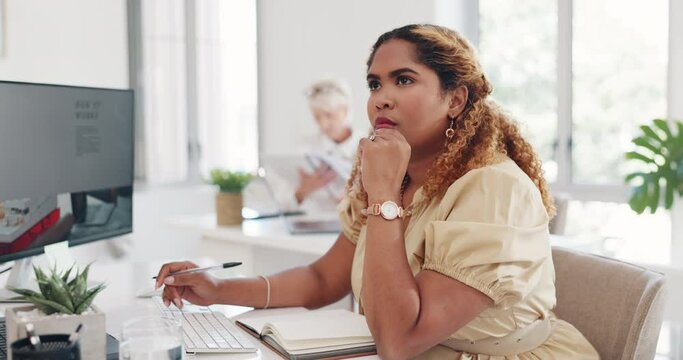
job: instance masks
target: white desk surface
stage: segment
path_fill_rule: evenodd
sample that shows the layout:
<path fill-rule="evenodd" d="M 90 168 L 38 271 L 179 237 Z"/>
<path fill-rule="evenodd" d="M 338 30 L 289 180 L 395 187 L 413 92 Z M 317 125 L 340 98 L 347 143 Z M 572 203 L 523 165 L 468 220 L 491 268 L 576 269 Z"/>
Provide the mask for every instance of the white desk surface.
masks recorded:
<path fill-rule="evenodd" d="M 122 324 L 127 320 L 135 317 L 151 315 L 155 316 L 160 315 L 152 299 L 148 298 L 136 298 L 135 295 L 139 289 L 150 287 L 153 283 L 152 276 L 156 275 L 159 268 L 165 261 L 158 260 L 144 263 L 127 261 L 94 263 L 91 267 L 89 281 L 103 281 L 107 283 L 107 287 L 96 299 L 95 303 L 106 315 L 106 326 L 107 332 L 119 339 Z M 186 355 L 186 359 L 198 358 L 205 359 L 232 359 L 236 360 L 257 359 L 280 359 L 282 358 L 249 334 L 248 336 L 259 349 L 257 354 L 210 354 Z M 224 313 L 229 318 L 251 310 L 249 307 L 218 305 L 213 308 Z M 0 303 L 0 310 L 15 306 L 23 306 L 27 304 L 23 303 Z M 232 276 L 236 275 L 233 269 L 227 269 L 218 276 Z M 208 257 L 196 261 L 200 266 L 212 262 Z M 1 283 L 6 282 L 7 274 L 3 274 L 0 278 Z M 361 359 L 377 359 L 376 355 Z"/>
<path fill-rule="evenodd" d="M 313 255 L 323 255 L 336 241 L 338 234 L 319 234 L 291 235 L 288 231 L 282 218 L 273 218 L 253 220 L 245 220 L 241 226 L 217 226 L 214 213 L 195 216 L 189 216 L 181 218 L 174 218 L 167 221 L 168 225 L 196 233 L 203 237 L 218 239 L 228 242 L 285 250 Z"/>
<path fill-rule="evenodd" d="M 172 226 L 195 233 L 203 237 L 215 239 L 231 243 L 264 247 L 274 249 L 279 249 L 313 255 L 323 255 L 333 244 L 339 235 L 333 234 L 292 235 L 287 230 L 282 218 L 274 218 L 254 220 L 245 220 L 241 226 L 217 226 L 215 214 L 211 213 L 170 219 L 166 222 Z M 589 241 L 563 236 L 550 234 L 551 245 L 586 251 L 596 245 L 594 239 Z"/>

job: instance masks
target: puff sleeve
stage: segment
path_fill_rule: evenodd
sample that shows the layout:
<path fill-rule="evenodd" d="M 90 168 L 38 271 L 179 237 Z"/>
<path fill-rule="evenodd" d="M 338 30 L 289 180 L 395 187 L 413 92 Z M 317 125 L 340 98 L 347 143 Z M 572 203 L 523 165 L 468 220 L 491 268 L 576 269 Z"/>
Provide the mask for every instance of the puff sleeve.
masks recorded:
<path fill-rule="evenodd" d="M 362 201 L 355 198 L 355 193 L 347 193 L 337 207 L 337 210 L 344 235 L 356 246 L 362 225 L 362 216 L 361 211 L 364 207 Z"/>
<path fill-rule="evenodd" d="M 511 165 L 500 167 L 487 167 L 471 171 L 451 185 L 438 206 L 434 220 L 429 222 L 425 230 L 425 260 L 422 269 L 435 271 L 450 277 L 478 290 L 492 299 L 496 308 L 508 308 L 525 298 L 538 284 L 547 265 L 546 259 L 551 256 L 548 229 L 548 217 L 540 193 L 532 181 L 510 160 Z"/>

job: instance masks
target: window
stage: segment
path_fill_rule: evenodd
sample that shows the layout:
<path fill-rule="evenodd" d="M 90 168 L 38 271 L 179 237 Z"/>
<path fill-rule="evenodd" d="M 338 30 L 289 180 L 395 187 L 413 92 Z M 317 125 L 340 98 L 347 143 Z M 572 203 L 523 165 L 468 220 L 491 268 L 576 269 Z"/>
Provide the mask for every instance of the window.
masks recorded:
<path fill-rule="evenodd" d="M 670 264 L 671 242 L 671 219 L 668 212 L 661 210 L 652 215 L 636 215 L 626 204 L 628 189 L 623 182 L 624 175 L 630 170 L 622 154 L 631 149 L 631 139 L 640 131 L 637 126 L 658 117 L 666 117 L 669 16 L 668 0 L 656 0 L 648 3 L 611 0 L 533 0 L 520 3 L 501 0 L 479 0 L 480 38 L 479 46 L 481 61 L 494 87 L 493 97 L 518 119 L 527 138 L 533 143 L 543 162 L 546 176 L 555 192 L 566 192 L 575 200 L 570 203 L 567 219 L 567 235 L 581 240 L 584 249 L 637 262 Z"/>
<path fill-rule="evenodd" d="M 256 27 L 256 2 L 252 0 L 229 1 L 219 0 L 197 0 L 196 22 L 197 26 L 197 60 L 198 138 L 201 151 L 198 165 L 200 174 L 208 174 L 211 168 L 218 167 L 242 170 L 255 170 L 258 163 L 257 110 L 257 50 Z"/>
<path fill-rule="evenodd" d="M 668 1 L 633 2 L 614 0 L 574 0 L 573 33 L 573 85 L 572 158 L 572 182 L 590 184 L 621 184 L 627 172 L 623 154 L 631 148 L 631 140 L 638 130 L 638 126 L 655 118 L 665 118 L 667 109 L 668 5 Z"/>
<path fill-rule="evenodd" d="M 217 0 L 134 0 L 132 4 L 132 35 L 134 39 L 132 75 L 138 107 L 138 176 L 150 183 L 197 182 L 208 174 L 211 168 L 222 167 L 234 170 L 255 170 L 258 164 L 257 119 L 257 86 L 256 3 L 252 0 L 221 1 Z"/>
<path fill-rule="evenodd" d="M 557 3 L 545 0 L 532 0 L 521 3 L 509 1 L 482 0 L 480 4 L 480 22 L 481 32 L 479 48 L 480 59 L 487 75 L 494 86 L 493 98 L 503 105 L 519 122 L 526 137 L 532 139 L 535 148 L 542 160 L 548 181 L 553 182 L 557 176 L 557 163 L 554 155 L 557 144 L 557 65 L 556 61 L 557 47 Z"/>

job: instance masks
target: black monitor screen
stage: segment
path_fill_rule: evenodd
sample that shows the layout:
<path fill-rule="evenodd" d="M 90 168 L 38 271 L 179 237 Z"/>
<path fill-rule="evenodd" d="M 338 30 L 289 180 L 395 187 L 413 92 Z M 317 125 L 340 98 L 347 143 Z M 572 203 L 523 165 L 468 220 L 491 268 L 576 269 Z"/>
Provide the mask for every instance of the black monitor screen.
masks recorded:
<path fill-rule="evenodd" d="M 68 240 L 71 246 L 132 232 L 133 136 L 133 93 L 129 90 L 120 90 L 8 82 L 0 82 L 0 262 L 42 253 L 44 245 Z"/>

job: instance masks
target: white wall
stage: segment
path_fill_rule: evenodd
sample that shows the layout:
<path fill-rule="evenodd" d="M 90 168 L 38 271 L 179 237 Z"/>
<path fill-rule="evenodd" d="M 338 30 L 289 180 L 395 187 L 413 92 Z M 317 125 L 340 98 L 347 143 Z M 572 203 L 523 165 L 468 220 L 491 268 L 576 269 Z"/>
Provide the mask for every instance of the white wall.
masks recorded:
<path fill-rule="evenodd" d="M 2 28 L 2 48 L 0 52 L 0 80 L 116 88 L 129 88 L 127 2 L 124 0 L 0 0 L 0 6 L 4 4 L 0 21 Z M 108 252 L 108 242 L 101 241 L 77 247 L 74 252 L 78 261 L 83 263 L 105 256 Z M 136 221 L 145 214 L 138 214 L 136 209 Z M 156 225 L 159 221 L 150 223 Z"/>
<path fill-rule="evenodd" d="M 316 126 L 311 116 L 303 93 L 306 86 L 321 76 L 334 75 L 345 79 L 350 83 L 353 93 L 352 121 L 355 130 L 365 132 L 368 128 L 366 109 L 367 89 L 365 81 L 366 62 L 371 46 L 379 35 L 394 28 L 411 23 L 436 23 L 456 27 L 444 22 L 457 21 L 458 16 L 447 16 L 442 11 L 457 11 L 463 2 L 457 1 L 457 6 L 444 6 L 444 2 L 439 0 L 377 0 L 369 1 L 357 0 L 335 1 L 303 0 L 258 0 L 258 25 L 260 150 L 262 155 L 293 153 L 296 149 L 295 145 L 305 136 L 316 132 Z"/>
<path fill-rule="evenodd" d="M 128 88 L 128 45 L 126 0 L 4 0 L 4 48 L 0 57 L 0 80 L 4 80 L 118 88 Z"/>

